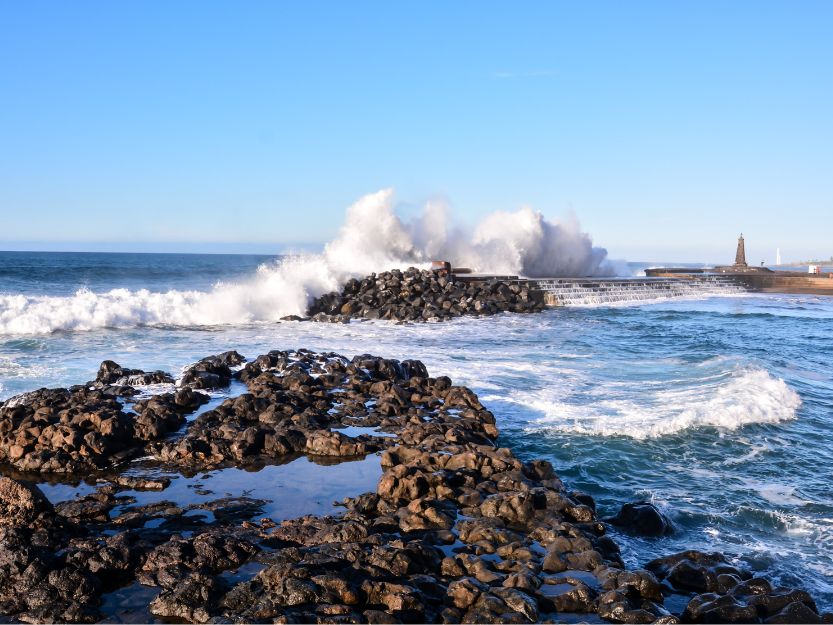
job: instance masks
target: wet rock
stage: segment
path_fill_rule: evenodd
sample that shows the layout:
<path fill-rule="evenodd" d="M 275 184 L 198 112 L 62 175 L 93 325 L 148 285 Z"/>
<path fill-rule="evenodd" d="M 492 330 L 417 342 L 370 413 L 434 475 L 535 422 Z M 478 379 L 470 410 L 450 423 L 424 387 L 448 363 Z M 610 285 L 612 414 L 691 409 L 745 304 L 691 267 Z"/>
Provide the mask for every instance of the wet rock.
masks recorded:
<path fill-rule="evenodd" d="M 510 524 L 518 524 L 522 525 L 529 521 L 534 513 L 534 499 L 528 492 L 518 492 L 517 493 L 499 494 L 491 496 L 484 501 L 480 507 L 480 512 L 486 517 L 494 517 L 499 518 Z"/>
<path fill-rule="evenodd" d="M 150 603 L 149 609 L 152 614 L 163 617 L 183 620 L 187 622 L 198 623 L 205 623 L 209 621 L 215 604 L 225 587 L 219 580 L 212 576 L 197 573 L 193 573 L 178 582 L 175 586 L 164 591 Z"/>
<path fill-rule="evenodd" d="M 187 507 L 188 510 L 195 510 L 200 509 L 210 511 L 213 515 L 218 523 L 233 523 L 251 519 L 258 515 L 262 514 L 263 508 L 267 501 L 240 495 L 239 497 L 226 497 L 203 503 L 193 504 Z"/>
<path fill-rule="evenodd" d="M 450 529 L 454 524 L 456 513 L 455 507 L 433 500 L 417 499 L 410 502 L 407 507 L 398 510 L 399 523 L 403 532 L 432 529 Z"/>
<path fill-rule="evenodd" d="M 195 410 L 201 405 L 209 401 L 209 397 L 205 394 L 186 388 L 173 393 L 167 393 L 160 395 L 156 395 L 146 400 L 136 402 L 133 408 L 137 414 L 133 420 L 134 438 L 144 441 L 153 441 L 179 429 L 185 421 L 185 415 Z"/>
<path fill-rule="evenodd" d="M 765 619 L 765 623 L 820 623 L 827 622 L 813 610 L 804 603 L 797 601 L 788 604 L 779 612 Z"/>
<path fill-rule="evenodd" d="M 93 575 L 72 564 L 68 564 L 55 552 L 61 543 L 54 535 L 47 540 L 25 528 L 6 527 L 0 527 L 0 613 L 15 616 L 19 621 L 32 622 L 67 620 L 78 622 L 94 622 L 100 618 L 96 607 L 102 583 Z"/>
<path fill-rule="evenodd" d="M 21 622 L 28 623 L 94 623 L 100 620 L 101 616 L 97 609 L 75 602 L 67 602 L 55 600 L 47 604 L 42 604 L 19 614 L 15 617 Z"/>
<path fill-rule="evenodd" d="M 597 593 L 589 586 L 579 581 L 572 583 L 568 581 L 562 581 L 557 578 L 545 578 L 543 583 L 537 591 L 537 595 L 543 609 L 549 612 L 575 612 L 582 613 L 595 612 Z"/>
<path fill-rule="evenodd" d="M 130 369 L 122 367 L 111 360 L 106 360 L 101 363 L 95 379 L 88 386 L 106 387 L 107 386 L 143 386 L 153 384 L 173 384 L 174 380 L 169 374 L 162 371 L 145 372 L 139 369 Z"/>
<path fill-rule="evenodd" d="M 131 490 L 144 491 L 159 491 L 163 490 L 169 486 L 171 481 L 168 477 L 147 477 L 127 475 L 117 475 L 107 480 L 117 485 Z"/>
<path fill-rule="evenodd" d="M 149 553 L 137 575 L 138 580 L 144 585 L 156 585 L 170 589 L 175 587 L 193 572 L 208 574 L 213 574 L 231 568 L 236 568 L 258 551 L 258 547 L 246 540 L 218 532 L 207 532 L 191 538 L 183 538 L 175 536 Z"/>
<path fill-rule="evenodd" d="M 644 536 L 661 536 L 673 533 L 674 529 L 671 520 L 652 503 L 644 501 L 625 503 L 616 515 L 606 521 L 631 533 Z"/>
<path fill-rule="evenodd" d="M 346 457 L 362 456 L 378 450 L 378 446 L 372 443 L 348 437 L 336 431 L 317 431 L 307 439 L 304 451 L 310 455 L 316 455 Z"/>
<path fill-rule="evenodd" d="M 189 387 L 195 389 L 206 389 L 227 387 L 230 383 L 232 378 L 232 372 L 230 367 L 242 364 L 246 359 L 234 350 L 204 358 L 186 368 L 179 383 L 181 387 Z"/>
<path fill-rule="evenodd" d="M 496 588 L 491 591 L 496 595 L 513 611 L 522 615 L 529 621 L 534 623 L 539 621 L 539 615 L 537 603 L 531 595 L 515 588 Z"/>
<path fill-rule="evenodd" d="M 66 562 L 95 575 L 100 580 L 105 589 L 112 589 L 132 578 L 144 555 L 152 548 L 152 544 L 143 540 L 138 532 L 124 531 L 113 535 L 90 538 L 74 539 L 67 549 Z"/>
<path fill-rule="evenodd" d="M 724 556 L 719 553 L 707 553 L 691 550 L 654 560 L 648 563 L 645 568 L 653 573 L 660 580 L 664 580 L 677 590 L 700 592 L 720 592 L 725 593 L 742 580 L 749 579 L 751 575 L 730 565 Z"/>
<path fill-rule="evenodd" d="M 184 422 L 184 416 L 209 399 L 206 395 L 188 390 L 154 396 L 135 403 L 133 411 L 126 411 L 116 397 L 125 393 L 112 393 L 97 381 L 91 387 L 77 386 L 67 389 L 43 389 L 18 396 L 0 405 L 0 459 L 25 472 L 79 473 L 108 468 L 135 455 L 146 442 L 158 439 L 179 428 Z M 121 380 L 120 375 L 130 372 L 132 377 L 138 370 L 125 370 L 111 361 L 105 361 L 99 374 L 101 380 Z M 153 372 L 148 379 L 155 383 L 158 372 Z"/>
<path fill-rule="evenodd" d="M 336 354 L 318 354 L 304 350 L 282 352 L 274 350 L 249 362 L 238 374 L 238 378 L 246 383 L 250 392 L 224 401 L 220 406 L 202 414 L 190 424 L 185 436 L 151 447 L 162 460 L 198 466 L 213 466 L 225 463 L 252 464 L 305 454 L 313 456 L 348 458 L 364 455 L 395 444 L 391 438 L 367 434 L 347 437 L 337 429 L 346 425 L 378 426 L 386 418 L 389 428 L 398 423 L 411 423 L 416 409 L 421 410 L 425 418 L 432 416 L 427 408 L 415 406 L 411 398 L 429 395 L 432 383 L 423 364 L 417 361 L 401 362 L 364 354 L 349 360 Z M 474 437 L 485 428 L 472 413 L 463 419 L 455 416 L 454 423 L 467 426 L 467 430 L 460 430 L 462 438 Z M 438 400 L 431 410 L 439 416 L 443 404 Z M 489 414 L 482 417 L 489 422 L 494 418 Z"/>
<path fill-rule="evenodd" d="M 692 598 L 681 617 L 689 622 L 724 622 L 729 623 L 758 622 L 762 619 L 767 622 L 822 622 L 822 618 L 818 613 L 815 604 L 809 594 L 802 590 L 782 588 L 773 588 L 767 580 L 760 578 L 754 578 L 736 584 L 726 593 L 719 591 L 699 594 Z"/>
<path fill-rule="evenodd" d="M 98 492 L 83 496 L 76 499 L 62 502 L 56 505 L 55 510 L 58 515 L 76 522 L 98 522 L 102 523 L 109 520 L 109 512 L 116 504 L 115 498 L 111 495 L 106 493 Z"/>
<path fill-rule="evenodd" d="M 682 616 L 684 621 L 694 623 L 704 622 L 715 623 L 750 623 L 758 621 L 758 613 L 755 607 L 745 603 L 730 595 L 720 595 L 716 593 L 705 593 L 697 596 L 691 600 Z"/>
<path fill-rule="evenodd" d="M 104 467 L 128 456 L 137 443 L 133 438 L 132 418 L 123 411 L 118 401 L 98 390 L 91 390 L 84 387 L 73 387 L 73 389 L 43 389 L 17 397 L 0 406 L 0 459 L 23 471 L 38 472 L 81 472 Z"/>
<path fill-rule="evenodd" d="M 425 475 L 420 471 L 400 465 L 396 470 L 388 471 L 383 475 L 377 487 L 377 492 L 380 497 L 388 501 L 404 503 L 418 499 L 428 494 L 430 486 L 429 482 Z"/>
<path fill-rule="evenodd" d="M 448 587 L 448 596 L 452 604 L 456 607 L 463 609 L 467 609 L 471 607 L 481 595 L 488 592 L 489 587 L 473 578 L 465 578 L 452 582 Z"/>
<path fill-rule="evenodd" d="M 596 574 L 603 579 L 603 588 L 613 588 L 600 595 L 598 603 L 598 615 L 610 621 L 624 623 L 633 623 L 674 622 L 678 622 L 662 605 L 664 599 L 659 582 L 653 574 L 646 570 L 626 571 L 610 568 L 604 572 L 597 570 Z"/>
<path fill-rule="evenodd" d="M 466 315 L 489 315 L 504 312 L 526 313 L 539 311 L 544 308 L 542 292 L 496 280 L 463 280 L 453 276 L 440 276 L 433 272 L 410 268 L 404 271 L 396 270 L 371 275 L 362 280 L 350 280 L 340 292 L 331 292 L 316 298 L 309 307 L 308 313 L 315 320 L 332 321 L 353 318 L 411 321 L 443 320 Z"/>
<path fill-rule="evenodd" d="M 361 589 L 367 598 L 367 604 L 383 606 L 390 612 L 408 612 L 415 616 L 424 612 L 424 608 L 419 590 L 409 585 L 383 581 L 367 580 L 362 583 Z"/>

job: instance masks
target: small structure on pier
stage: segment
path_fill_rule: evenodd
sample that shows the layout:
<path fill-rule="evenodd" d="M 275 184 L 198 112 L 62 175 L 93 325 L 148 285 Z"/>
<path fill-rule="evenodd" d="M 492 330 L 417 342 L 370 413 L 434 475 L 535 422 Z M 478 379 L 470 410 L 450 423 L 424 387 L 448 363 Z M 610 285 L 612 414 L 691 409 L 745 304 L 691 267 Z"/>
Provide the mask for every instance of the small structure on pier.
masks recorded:
<path fill-rule="evenodd" d="M 738 269 L 742 270 L 748 268 L 745 255 L 745 246 L 743 234 L 741 233 L 738 239 L 735 261 L 733 266 Z"/>
<path fill-rule="evenodd" d="M 736 250 L 735 260 L 732 265 L 722 265 L 705 271 L 713 273 L 736 274 L 763 273 L 771 272 L 771 270 L 765 267 L 749 266 L 746 260 L 745 249 L 745 242 L 742 232 L 738 238 Z"/>

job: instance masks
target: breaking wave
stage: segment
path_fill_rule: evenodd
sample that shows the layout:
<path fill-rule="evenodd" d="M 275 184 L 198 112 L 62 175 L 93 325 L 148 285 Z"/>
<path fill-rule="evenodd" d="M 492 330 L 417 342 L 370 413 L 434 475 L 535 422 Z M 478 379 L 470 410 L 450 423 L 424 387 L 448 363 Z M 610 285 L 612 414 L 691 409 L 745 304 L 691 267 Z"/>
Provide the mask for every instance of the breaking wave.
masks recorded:
<path fill-rule="evenodd" d="M 250 279 L 234 283 L 218 283 L 209 291 L 166 291 L 116 289 L 101 293 L 83 290 L 65 297 L 0 294 L 0 334 L 39 334 L 62 330 L 84 330 L 154 325 L 201 326 L 275 321 L 286 315 L 303 315 L 310 299 L 339 287 L 349 278 L 364 276 L 375 271 L 426 265 L 437 257 L 480 272 L 525 275 L 530 277 L 574 275 L 579 276 L 611 274 L 604 249 L 595 247 L 574 218 L 552 223 L 527 206 L 513 213 L 500 211 L 487 217 L 471 234 L 451 226 L 446 205 L 436 202 L 428 203 L 419 219 L 405 223 L 394 213 L 393 190 L 385 189 L 363 197 L 349 207 L 338 237 L 326 245 L 322 254 L 297 256 L 260 267 Z"/>
<path fill-rule="evenodd" d="M 637 403 L 631 393 L 624 397 L 614 396 L 608 399 L 602 397 L 586 405 L 578 405 L 558 396 L 558 392 L 545 389 L 513 396 L 510 401 L 526 405 L 544 415 L 533 423 L 533 429 L 538 430 L 609 436 L 625 436 L 636 439 L 645 439 L 671 435 L 693 428 L 713 427 L 728 430 L 734 430 L 749 424 L 770 424 L 794 419 L 801 402 L 799 396 L 784 381 L 757 367 L 739 367 L 729 373 L 728 378 L 714 380 L 683 388 L 667 384 L 658 389 L 647 387 Z"/>

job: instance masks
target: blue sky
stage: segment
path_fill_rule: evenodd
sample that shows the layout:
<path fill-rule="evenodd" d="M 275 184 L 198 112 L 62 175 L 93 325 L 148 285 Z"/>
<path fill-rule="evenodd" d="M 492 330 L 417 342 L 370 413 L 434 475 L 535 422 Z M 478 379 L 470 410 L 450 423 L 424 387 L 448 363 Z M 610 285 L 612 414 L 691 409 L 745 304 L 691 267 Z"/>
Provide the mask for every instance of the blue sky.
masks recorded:
<path fill-rule="evenodd" d="M 527 204 L 554 218 L 573 210 L 596 243 L 629 260 L 732 261 L 736 234 L 745 232 L 750 260 L 773 259 L 776 245 L 786 259 L 833 254 L 833 3 L 829 2 L 378 2 L 289 3 L 269 2 L 6 2 L 0 10 L 0 248 L 96 249 L 212 251 L 270 251 L 325 242 L 336 234 L 346 206 L 365 193 L 394 186 L 404 215 L 431 198 L 445 197 L 462 223 L 474 223 L 487 213 Z"/>

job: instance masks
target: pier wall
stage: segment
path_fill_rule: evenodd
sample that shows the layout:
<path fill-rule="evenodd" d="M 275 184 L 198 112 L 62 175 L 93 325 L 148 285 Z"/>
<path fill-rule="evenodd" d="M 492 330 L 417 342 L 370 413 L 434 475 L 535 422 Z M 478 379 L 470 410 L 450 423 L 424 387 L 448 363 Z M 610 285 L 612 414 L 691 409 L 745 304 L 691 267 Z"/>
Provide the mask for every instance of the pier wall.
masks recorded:
<path fill-rule="evenodd" d="M 709 295 L 722 295 L 745 292 L 747 287 L 730 276 L 708 275 L 677 276 L 671 277 L 619 278 L 570 278 L 528 279 L 515 276 L 467 276 L 461 279 L 467 282 L 477 282 L 498 279 L 506 283 L 523 285 L 529 288 L 530 298 L 542 298 L 544 304 L 548 307 L 636 302 L 667 298 Z"/>
<path fill-rule="evenodd" d="M 730 277 L 750 291 L 759 292 L 807 294 L 824 295 L 833 296 L 833 273 L 815 274 L 796 272 L 770 271 L 759 271 L 757 272 L 747 272 L 721 273 L 720 275 Z M 646 269 L 646 273 L 653 277 L 672 279 L 680 279 L 687 275 L 705 276 L 710 275 L 702 270 L 696 270 L 696 274 L 686 274 L 680 269 L 662 269 Z"/>
<path fill-rule="evenodd" d="M 801 276 L 783 276 L 768 274 L 757 274 L 755 275 L 740 275 L 734 277 L 746 285 L 750 290 L 761 292 L 792 293 L 800 294 L 833 295 L 833 274 L 814 275 L 808 274 Z"/>

